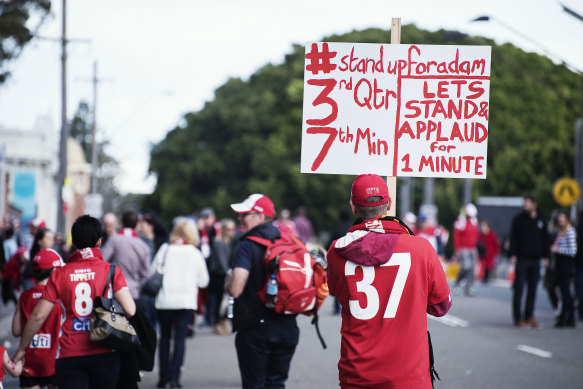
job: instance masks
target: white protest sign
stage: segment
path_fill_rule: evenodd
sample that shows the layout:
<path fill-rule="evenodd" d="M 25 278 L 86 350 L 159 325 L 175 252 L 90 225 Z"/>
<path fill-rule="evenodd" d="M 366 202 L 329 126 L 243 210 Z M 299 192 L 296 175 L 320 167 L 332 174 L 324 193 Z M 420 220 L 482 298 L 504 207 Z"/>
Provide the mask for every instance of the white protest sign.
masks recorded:
<path fill-rule="evenodd" d="M 320 43 L 306 44 L 301 167 L 303 173 L 357 174 L 370 173 L 391 176 L 486 178 L 491 47 L 486 46 L 392 45 L 352 43 Z"/>

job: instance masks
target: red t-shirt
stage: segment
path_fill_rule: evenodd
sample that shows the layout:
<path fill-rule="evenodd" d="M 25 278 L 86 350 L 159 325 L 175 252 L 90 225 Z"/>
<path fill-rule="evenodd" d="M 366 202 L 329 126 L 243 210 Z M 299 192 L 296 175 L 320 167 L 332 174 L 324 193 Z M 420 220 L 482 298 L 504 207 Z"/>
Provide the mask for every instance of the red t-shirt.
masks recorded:
<path fill-rule="evenodd" d="M 96 248 L 85 248 L 74 253 L 68 258 L 65 266 L 54 270 L 51 275 L 44 291 L 42 298 L 54 303 L 61 303 L 65 314 L 65 321 L 63 322 L 57 358 L 61 358 L 99 354 L 113 351 L 90 341 L 89 333 L 91 316 L 94 298 L 102 294 L 109 271 L 110 264 L 103 261 L 100 250 Z M 116 266 L 114 279 L 113 292 L 127 287 L 125 279 L 120 269 Z M 111 293 L 111 286 L 108 292 Z"/>
<path fill-rule="evenodd" d="M 2 381 L 6 373 L 4 368 L 4 364 L 3 362 L 6 349 L 5 347 L 0 345 L 0 358 L 2 359 L 2 363 L 0 363 L 0 388 L 2 388 Z"/>
<path fill-rule="evenodd" d="M 405 388 L 432 389 L 429 367 L 427 325 L 427 307 L 448 299 L 450 293 L 444 272 L 434 249 L 426 239 L 396 232 L 400 227 L 395 223 L 389 222 L 387 228 L 377 220 L 372 220 L 368 230 L 353 227 L 345 237 L 333 242 L 328 253 L 328 283 L 331 294 L 336 296 L 342 306 L 341 357 L 338 365 L 341 388 Z"/>
<path fill-rule="evenodd" d="M 23 376 L 37 377 L 47 377 L 55 374 L 55 360 L 57 354 L 62 317 L 62 307 L 57 303 L 39 330 L 35 335 L 31 343 L 26 349 L 25 358 L 22 373 Z M 42 296 L 45 289 L 45 285 L 37 285 L 21 293 L 20 300 L 21 321 L 23 328 L 30 317 L 30 315 Z"/>

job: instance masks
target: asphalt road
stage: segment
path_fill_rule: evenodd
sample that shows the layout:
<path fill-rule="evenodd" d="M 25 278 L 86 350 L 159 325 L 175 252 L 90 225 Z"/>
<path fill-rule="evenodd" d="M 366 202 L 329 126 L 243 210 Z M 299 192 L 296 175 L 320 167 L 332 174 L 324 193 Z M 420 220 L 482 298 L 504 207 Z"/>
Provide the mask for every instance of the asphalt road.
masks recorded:
<path fill-rule="evenodd" d="M 487 286 L 478 285 L 476 297 L 454 296 L 454 303 L 450 313 L 440 320 L 431 318 L 428 322 L 432 336 L 436 360 L 436 368 L 441 378 L 435 387 L 439 389 L 489 389 L 496 388 L 565 389 L 583 388 L 583 323 L 579 322 L 576 329 L 555 329 L 553 312 L 543 289 L 539 289 L 536 316 L 541 324 L 541 329 L 520 329 L 512 326 L 510 302 L 511 290 L 505 282 Z M 324 388 L 337 388 L 337 363 L 339 356 L 340 330 L 340 317 L 332 315 L 332 302 L 330 298 L 321 309 L 320 327 L 329 348 L 323 351 L 309 317 L 300 317 L 301 339 L 293 360 L 287 387 L 291 389 Z M 229 389 L 240 388 L 240 383 L 234 346 L 234 336 L 217 336 L 207 329 L 198 329 L 195 337 L 187 340 L 187 354 L 181 381 L 185 388 Z M 145 372 L 140 388 L 154 388 L 157 381 L 157 372 Z M 6 332 L 9 328 L 9 318 L 5 317 L 0 323 L 0 334 L 6 338 Z M 7 376 L 4 380 L 4 388 L 17 388 L 17 380 Z M 1 306 L 0 315 L 10 314 L 10 307 Z M 14 345 L 16 340 L 7 337 Z"/>

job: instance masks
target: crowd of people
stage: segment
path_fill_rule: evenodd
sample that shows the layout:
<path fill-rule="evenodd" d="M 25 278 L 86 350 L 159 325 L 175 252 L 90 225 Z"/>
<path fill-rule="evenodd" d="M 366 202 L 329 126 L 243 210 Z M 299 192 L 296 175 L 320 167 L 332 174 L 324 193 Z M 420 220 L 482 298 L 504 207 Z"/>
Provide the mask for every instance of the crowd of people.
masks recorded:
<path fill-rule="evenodd" d="M 99 220 L 86 216 L 81 217 L 74 223 L 71 233 L 72 241 L 68 245 L 39 218 L 31 220 L 22 231 L 14 221 L 3 220 L 1 245 L 2 295 L 4 304 L 12 302 L 16 305 L 12 329 L 13 335 L 22 339 L 13 361 L 4 348 L 4 371 L 20 377 L 20 386 L 24 388 L 47 387 L 51 388 L 114 387 L 126 388 L 137 387 L 139 376 L 122 381 L 119 365 L 125 362 L 111 356 L 111 352 L 90 343 L 88 336 L 90 305 L 107 273 L 106 263 L 116 264 L 115 284 L 111 290 L 115 298 L 126 302 L 123 310 L 142 314 L 156 327 L 158 333 L 159 387 L 181 387 L 180 375 L 185 355 L 185 340 L 195 334 L 195 315 L 200 314 L 202 318 L 201 328 L 212 328 L 216 335 L 231 334 L 233 325 L 226 319 L 226 278 L 231 274 L 239 238 L 245 231 L 245 223 L 227 218 L 217 221 L 214 211 L 207 207 L 191 215 L 174 218 L 170 233 L 152 213 L 124 212 L 119 219 L 114 213 L 108 212 Z M 313 228 L 303 209 L 292 219 L 286 209 L 279 211 L 280 219 L 286 221 L 275 230 L 301 235 L 306 242 L 314 240 Z M 159 269 L 163 269 L 163 284 L 155 297 L 141 293 L 141 286 Z M 67 277 L 75 272 L 92 273 L 92 282 L 79 284 L 73 290 L 65 288 Z M 103 369 L 112 373 L 105 376 L 97 373 Z M 34 345 L 44 341 L 42 348 Z M 55 364 L 58 348 L 60 357 Z"/>
<path fill-rule="evenodd" d="M 512 317 L 515 327 L 536 328 L 540 326 L 534 315 L 537 290 L 541 277 L 550 302 L 556 312 L 556 327 L 575 327 L 576 319 L 583 322 L 583 251 L 580 246 L 583 241 L 583 214 L 577 228 L 573 227 L 568 213 L 563 210 L 555 211 L 549 223 L 539 214 L 536 196 L 528 194 L 523 197 L 523 210 L 513 217 L 509 235 L 502 243 L 486 218 L 479 220 L 477 209 L 474 204 L 466 204 L 461 210 L 453 226 L 453 255 L 446 259 L 445 248 L 449 235 L 446 228 L 437 224 L 435 218 L 422 214 L 418 217 L 409 211 L 402 218 L 416 235 L 427 239 L 434 248 L 445 266 L 453 264 L 457 271 L 454 283 L 454 294 L 459 294 L 463 291 L 467 297 L 475 294 L 474 282 L 477 278 L 488 284 L 500 263 L 500 259 L 503 252 L 507 255 L 510 268 L 508 276 L 512 282 Z"/>
<path fill-rule="evenodd" d="M 174 218 L 170 232 L 152 213 L 124 212 L 120 218 L 109 212 L 99 220 L 86 215 L 78 218 L 72 226 L 70 244 L 51 231 L 41 219 L 32 219 L 22 231 L 16 223 L 2 222 L 2 297 L 5 304 L 12 301 L 16 305 L 12 326 L 13 335 L 22 339 L 12 359 L 3 347 L 4 371 L 19 377 L 22 388 L 138 387 L 139 373 L 121 367 L 125 358 L 89 340 L 88 323 L 93 299 L 102 291 L 111 264 L 115 264 L 115 280 L 108 293 L 117 299 L 129 317 L 144 316 L 158 331 L 158 388 L 179 388 L 187 341 L 200 328 L 211 328 L 216 335 L 235 334 L 235 349 L 243 388 L 284 387 L 300 333 L 294 315 L 278 314 L 257 297 L 266 286 L 266 272 L 262 264 L 266 249 L 252 238 L 275 240 L 286 234 L 294 235 L 307 245 L 315 245 L 316 238 L 305 208 L 299 208 L 294 218 L 286 207 L 276 212 L 273 202 L 264 194 L 254 194 L 231 207 L 237 217 L 218 220 L 209 206 L 191 215 Z M 426 313 L 442 317 L 453 304 L 444 271 L 447 263 L 456 263 L 459 269 L 453 285 L 454 294 L 475 295 L 475 277 L 486 283 L 493 277 L 502 248 L 497 235 L 487 219 L 480 220 L 474 204 L 464 204 L 452 228 L 453 256 L 445 258 L 450 232 L 437 222 L 436 213 L 404 214 L 401 220 L 386 215 L 392 201 L 384 180 L 375 175 L 361 175 L 353 182 L 349 207 L 340 211 L 341 220 L 324 248 L 328 249 L 328 286 L 335 299 L 334 312 L 342 315 L 342 336 L 339 374 L 341 387 L 382 385 L 388 382 L 424 388 L 431 387 L 432 374 L 431 348 L 421 347 L 427 328 Z M 576 231 L 565 212 L 557 211 L 549 228 L 538 212 L 536 198 L 526 195 L 522 212 L 513 219 L 507 252 L 514 269 L 512 315 L 516 327 L 538 327 L 534 312 L 537 286 L 544 263 L 544 284 L 557 314 L 557 327 L 574 327 L 576 317 L 583 318 L 583 284 L 582 252 L 576 247 L 583 234 L 583 222 Z M 141 292 L 143 284 L 158 271 L 163 273 L 162 287 L 154 297 Z M 376 291 L 380 283 L 371 284 L 375 277 L 395 277 L 390 267 L 398 267 L 394 284 L 386 282 L 391 291 Z M 412 343 L 393 342 L 390 332 L 406 333 Z M 394 360 L 396 354 L 402 358 L 398 368 L 374 361 Z M 380 320 L 391 319 L 391 331 L 383 330 Z"/>

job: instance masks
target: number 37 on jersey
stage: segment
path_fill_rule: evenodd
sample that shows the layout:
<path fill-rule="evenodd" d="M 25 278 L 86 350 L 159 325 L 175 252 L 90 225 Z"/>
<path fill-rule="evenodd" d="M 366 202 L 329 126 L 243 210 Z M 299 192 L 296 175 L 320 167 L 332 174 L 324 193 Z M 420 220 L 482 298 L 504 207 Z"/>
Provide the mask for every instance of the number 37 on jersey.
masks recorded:
<path fill-rule="evenodd" d="M 411 266 L 411 253 L 394 253 L 391 257 L 389 261 L 379 267 L 358 265 L 348 260 L 345 265 L 345 276 L 355 276 L 357 267 L 362 269 L 362 279 L 356 282 L 356 291 L 364 294 L 366 299 L 362 303 L 358 300 L 349 300 L 349 309 L 351 314 L 356 318 L 362 320 L 368 320 L 374 318 L 383 308 L 383 318 L 395 318 L 402 295 L 404 290 Z M 382 271 L 382 267 L 397 267 L 397 272 L 393 287 L 389 290 L 387 289 L 380 291 L 376 289 L 372 284 L 375 279 L 376 273 Z M 381 307 L 379 293 L 390 293 L 386 307 Z"/>

